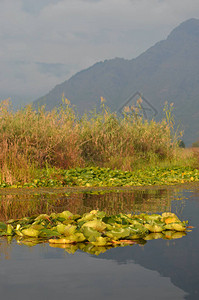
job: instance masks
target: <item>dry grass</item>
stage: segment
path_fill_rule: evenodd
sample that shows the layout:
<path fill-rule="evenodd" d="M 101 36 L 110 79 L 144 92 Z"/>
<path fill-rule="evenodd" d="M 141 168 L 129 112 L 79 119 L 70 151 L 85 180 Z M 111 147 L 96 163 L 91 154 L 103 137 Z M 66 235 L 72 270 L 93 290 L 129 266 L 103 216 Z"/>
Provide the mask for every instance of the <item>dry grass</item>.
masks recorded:
<path fill-rule="evenodd" d="M 160 122 L 150 121 L 145 121 L 136 113 L 126 114 L 120 118 L 116 114 L 112 113 L 102 104 L 102 111 L 98 113 L 93 112 L 90 116 L 86 115 L 81 118 L 79 118 L 69 104 L 67 99 L 63 99 L 63 106 L 48 113 L 42 108 L 36 111 L 30 106 L 15 112 L 11 110 L 9 101 L 5 100 L 0 103 L 0 164 L 1 180 L 11 184 L 15 182 L 29 182 L 36 177 L 38 170 L 47 166 L 66 169 L 74 167 L 90 165 L 106 166 L 126 170 L 131 170 L 144 163 L 155 164 L 161 161 L 176 159 L 177 139 L 176 132 L 173 131 L 173 119 L 168 111 L 165 119 Z"/>
<path fill-rule="evenodd" d="M 193 154 L 194 162 L 194 166 L 197 168 L 199 168 L 199 147 L 193 147 L 191 148 L 190 149 L 190 150 Z"/>
<path fill-rule="evenodd" d="M 73 111 L 68 107 L 65 109 L 54 110 L 51 112 L 45 112 L 43 108 L 36 112 L 29 106 L 24 109 L 14 112 L 10 109 L 8 101 L 3 101 L 0 106 L 0 158 L 1 180 L 11 183 L 11 184 L 16 181 L 21 181 L 25 182 L 31 180 L 36 169 L 45 167 L 46 164 L 60 168 L 68 168 L 80 165 L 82 162 L 80 149 L 78 143 L 78 125 L 75 123 Z"/>
<path fill-rule="evenodd" d="M 173 123 L 169 120 L 165 119 L 160 122 L 150 121 L 145 120 L 137 114 L 126 114 L 120 118 L 116 114 L 112 113 L 104 106 L 102 106 L 102 113 L 92 115 L 92 119 L 85 115 L 81 122 L 81 127 L 80 138 L 81 142 L 82 156 L 87 163 L 96 164 L 113 168 L 118 168 L 126 170 L 131 170 L 135 168 L 139 165 L 144 163 L 156 163 L 163 160 L 172 160 L 176 154 L 177 144 L 176 131 L 173 135 Z"/>

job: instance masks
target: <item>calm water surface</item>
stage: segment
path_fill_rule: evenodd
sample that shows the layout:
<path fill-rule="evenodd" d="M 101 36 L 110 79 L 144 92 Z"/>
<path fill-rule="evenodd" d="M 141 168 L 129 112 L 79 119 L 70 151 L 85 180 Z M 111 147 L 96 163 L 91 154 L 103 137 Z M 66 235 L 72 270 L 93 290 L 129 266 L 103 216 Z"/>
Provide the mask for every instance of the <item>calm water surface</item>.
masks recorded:
<path fill-rule="evenodd" d="M 195 227 L 192 232 L 188 232 L 187 236 L 174 240 L 152 240 L 143 245 L 136 245 L 114 248 L 98 255 L 93 255 L 78 250 L 73 254 L 68 253 L 65 249 L 52 248 L 47 244 L 37 245 L 33 247 L 17 244 L 14 239 L 9 243 L 4 239 L 0 239 L 0 283 L 1 299 L 54 299 L 58 297 L 64 299 L 115 299 L 127 298 L 132 299 L 199 299 L 199 185 L 182 188 L 171 188 L 127 190 L 107 192 L 100 194 L 96 191 L 79 193 L 75 191 L 55 190 L 27 192 L 1 192 L 0 199 L 0 220 L 41 213 L 48 213 L 68 209 L 75 213 L 81 213 L 96 209 L 105 210 L 109 214 L 121 212 L 130 213 L 148 212 L 149 213 L 169 211 L 176 213 L 181 220 L 189 220 L 189 224 Z"/>

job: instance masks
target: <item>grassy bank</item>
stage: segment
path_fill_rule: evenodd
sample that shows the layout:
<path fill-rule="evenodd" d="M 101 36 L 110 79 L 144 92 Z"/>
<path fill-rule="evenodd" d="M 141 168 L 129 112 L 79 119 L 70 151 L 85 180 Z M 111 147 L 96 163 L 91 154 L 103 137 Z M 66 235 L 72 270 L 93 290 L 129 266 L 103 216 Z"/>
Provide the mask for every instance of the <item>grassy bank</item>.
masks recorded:
<path fill-rule="evenodd" d="M 196 160 L 191 153 L 186 155 L 178 146 L 179 133 L 174 130 L 174 118 L 172 114 L 172 107 L 165 107 L 165 118 L 160 122 L 144 120 L 138 111 L 132 109 L 131 113 L 125 113 L 121 118 L 109 111 L 102 102 L 101 113 L 92 112 L 80 118 L 70 105 L 67 99 L 63 99 L 63 105 L 59 108 L 48 113 L 42 107 L 38 112 L 29 106 L 15 112 L 11 109 L 9 101 L 2 101 L 0 105 L 0 172 L 1 186 L 24 186 L 84 185 L 119 185 L 148 184 L 147 178 L 157 170 L 166 174 L 164 169 L 169 167 L 169 170 L 179 170 L 179 174 L 186 172 L 186 166 L 192 172 L 190 178 L 197 179 L 194 169 L 197 165 Z M 123 181 L 110 172 L 116 172 L 117 176 L 127 178 Z M 81 178 L 80 173 L 85 172 L 87 180 Z M 105 173 L 109 174 L 109 180 L 100 175 Z M 150 184 L 156 184 L 157 180 L 152 179 Z M 93 181 L 91 174 L 97 170 Z M 134 176 L 138 178 L 141 171 L 139 181 L 134 180 Z M 180 175 L 180 181 L 187 179 Z M 144 182 L 141 178 L 145 178 Z"/>

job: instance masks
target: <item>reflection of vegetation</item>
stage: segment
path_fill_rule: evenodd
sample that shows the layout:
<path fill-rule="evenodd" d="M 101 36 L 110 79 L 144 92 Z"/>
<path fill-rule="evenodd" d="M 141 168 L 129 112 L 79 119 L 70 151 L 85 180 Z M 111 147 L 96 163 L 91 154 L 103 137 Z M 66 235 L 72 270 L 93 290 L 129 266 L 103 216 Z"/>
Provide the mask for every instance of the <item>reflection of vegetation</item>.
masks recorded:
<path fill-rule="evenodd" d="M 43 214 L 33 217 L 26 217 L 16 220 L 10 220 L 5 223 L 0 221 L 0 236 L 7 236 L 9 239 L 15 237 L 19 243 L 26 245 L 31 246 L 44 242 L 49 242 L 53 247 L 58 246 L 58 247 L 69 244 L 77 246 L 69 250 L 72 251 L 79 249 L 90 253 L 97 254 L 106 251 L 108 247 L 121 246 L 138 243 L 144 243 L 149 240 L 162 238 L 165 239 L 175 239 L 180 238 L 186 235 L 186 221 L 181 222 L 175 214 L 166 212 L 161 214 L 143 214 L 133 215 L 120 213 L 116 215 L 107 215 L 104 211 L 94 210 L 82 215 L 77 214 L 73 214 L 69 211 L 64 211 L 57 214 L 53 213 L 49 215 Z"/>
<path fill-rule="evenodd" d="M 73 213 L 81 214 L 94 209 L 98 209 L 104 211 L 109 214 L 116 214 L 120 212 L 128 213 L 135 212 L 159 212 L 170 211 L 171 203 L 169 192 L 169 190 L 160 189 L 162 190 L 146 190 L 144 191 L 140 190 L 116 192 L 102 191 L 80 192 L 60 193 L 56 194 L 55 192 L 43 194 L 14 194 L 12 195 L 8 194 L 1 195 L 0 202 L 0 220 L 17 219 L 26 216 L 37 215 L 43 213 L 51 214 L 53 212 L 60 212 L 64 210 L 69 210 Z"/>
<path fill-rule="evenodd" d="M 110 214 L 115 214 L 119 212 L 126 212 L 124 213 L 133 212 L 158 212 L 156 211 L 162 212 L 170 210 L 170 200 L 168 196 L 168 190 L 150 190 L 148 191 L 143 191 L 125 192 L 115 193 L 100 195 L 93 195 L 85 194 L 83 202 L 85 208 L 86 206 L 87 211 L 98 208 L 100 210 L 105 211 Z"/>
<path fill-rule="evenodd" d="M 1 238 L 0 236 L 0 261 L 2 258 L 6 259 L 10 259 L 11 255 L 10 250 L 10 243 L 12 239 L 12 238 L 9 237 L 5 238 Z"/>

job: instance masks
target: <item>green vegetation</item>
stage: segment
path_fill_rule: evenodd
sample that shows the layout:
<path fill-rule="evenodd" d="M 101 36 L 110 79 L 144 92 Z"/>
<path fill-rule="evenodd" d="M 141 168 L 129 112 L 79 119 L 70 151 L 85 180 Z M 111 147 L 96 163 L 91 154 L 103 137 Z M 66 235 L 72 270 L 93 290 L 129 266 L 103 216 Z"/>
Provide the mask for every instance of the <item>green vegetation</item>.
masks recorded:
<path fill-rule="evenodd" d="M 199 170 L 189 167 L 173 167 L 172 169 L 168 167 L 164 168 L 158 168 L 158 167 L 142 169 L 133 171 L 122 171 L 117 169 L 113 170 L 109 168 L 91 167 L 87 167 L 85 168 L 78 168 L 67 170 L 57 169 L 59 170 L 53 169 L 51 174 L 45 175 L 47 174 L 46 170 L 43 170 L 43 173 L 39 179 L 34 179 L 33 182 L 24 183 L 23 185 L 20 183 L 13 184 L 12 187 L 45 187 L 68 186 L 93 187 L 102 187 L 131 186 L 158 185 L 169 185 L 182 183 L 199 181 Z M 1 183 L 1 187 L 8 187 L 9 185 L 5 183 Z"/>
<path fill-rule="evenodd" d="M 165 108 L 165 118 L 160 122 L 144 120 L 137 111 L 133 110 L 122 117 L 118 117 L 115 113 L 111 113 L 104 103 L 102 97 L 101 113 L 92 112 L 79 118 L 67 99 L 63 99 L 63 106 L 48 113 L 42 108 L 37 112 L 30 106 L 16 112 L 12 111 L 7 100 L 0 103 L 0 171 L 1 187 L 11 186 L 16 187 L 27 186 L 31 187 L 46 186 L 127 186 L 138 185 L 171 184 L 195 181 L 199 180 L 198 170 L 194 168 L 196 161 L 191 155 L 185 159 L 181 154 L 183 150 L 178 147 L 180 134 L 174 130 L 174 118 L 172 114 L 172 106 Z"/>
<path fill-rule="evenodd" d="M 107 247 L 122 246 L 126 244 L 144 243 L 149 240 L 161 238 L 166 239 L 173 239 L 180 238 L 186 235 L 187 225 L 185 221 L 181 222 L 175 214 L 171 213 L 163 213 L 162 215 L 154 214 L 150 215 L 146 214 L 134 215 L 128 214 L 108 215 L 104 212 L 96 210 L 81 215 L 73 214 L 69 211 L 64 211 L 58 214 L 52 213 L 51 215 L 43 214 L 35 217 L 27 217 L 17 220 L 10 220 L 5 223 L 0 222 L 0 236 L 6 236 L 9 238 L 16 237 L 18 242 L 29 246 L 33 246 L 39 243 L 48 241 L 52 247 L 63 246 L 67 249 L 68 245 L 73 244 L 73 253 L 78 249 L 94 254 L 98 254 L 107 250 Z"/>

